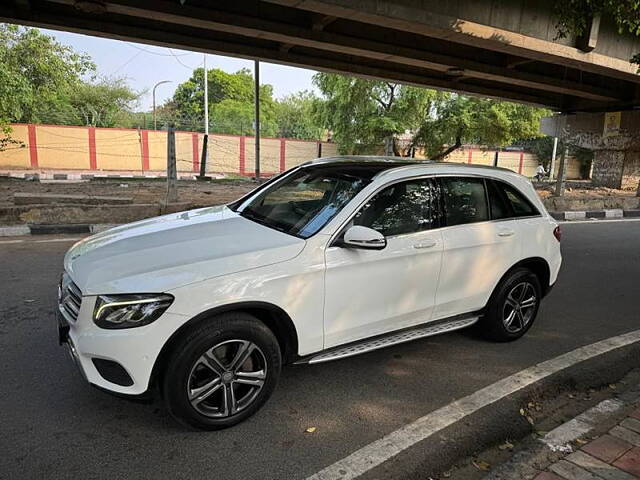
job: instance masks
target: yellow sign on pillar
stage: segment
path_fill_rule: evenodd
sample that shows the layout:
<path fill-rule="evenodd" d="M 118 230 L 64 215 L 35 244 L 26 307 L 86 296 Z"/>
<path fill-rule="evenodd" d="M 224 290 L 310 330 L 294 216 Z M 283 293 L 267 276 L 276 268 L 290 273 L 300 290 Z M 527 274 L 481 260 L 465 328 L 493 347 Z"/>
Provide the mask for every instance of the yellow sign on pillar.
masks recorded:
<path fill-rule="evenodd" d="M 616 136 L 620 134 L 621 116 L 621 112 L 608 112 L 604 114 L 604 126 L 603 137 L 611 137 Z"/>

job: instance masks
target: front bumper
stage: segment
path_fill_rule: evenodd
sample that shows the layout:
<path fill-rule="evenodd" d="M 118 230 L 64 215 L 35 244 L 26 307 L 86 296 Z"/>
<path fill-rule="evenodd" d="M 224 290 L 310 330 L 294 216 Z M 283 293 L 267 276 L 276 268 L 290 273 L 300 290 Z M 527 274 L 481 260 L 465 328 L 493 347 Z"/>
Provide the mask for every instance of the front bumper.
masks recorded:
<path fill-rule="evenodd" d="M 153 367 L 163 347 L 170 337 L 187 319 L 183 316 L 166 312 L 152 324 L 137 328 L 118 330 L 103 329 L 94 324 L 92 319 L 93 309 L 96 300 L 96 296 L 84 296 L 76 321 L 66 317 L 60 308 L 56 314 L 58 342 L 65 347 L 84 378 L 98 388 L 122 395 L 137 396 L 145 394 L 149 388 Z"/>
<path fill-rule="evenodd" d="M 87 378 L 85 373 L 81 366 L 75 345 L 69 336 L 70 327 L 69 323 L 61 311 L 58 311 L 56 317 L 57 320 L 58 344 L 65 347 L 72 361 L 86 380 Z"/>

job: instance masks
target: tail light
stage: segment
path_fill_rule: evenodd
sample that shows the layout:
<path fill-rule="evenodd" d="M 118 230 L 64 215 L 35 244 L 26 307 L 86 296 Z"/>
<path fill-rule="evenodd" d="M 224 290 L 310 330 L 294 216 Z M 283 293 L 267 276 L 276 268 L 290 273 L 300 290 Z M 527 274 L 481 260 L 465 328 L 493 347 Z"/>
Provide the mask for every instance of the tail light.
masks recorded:
<path fill-rule="evenodd" d="M 554 236 L 557 240 L 559 243 L 561 240 L 562 234 L 560 226 L 556 226 L 553 231 L 553 234 Z"/>

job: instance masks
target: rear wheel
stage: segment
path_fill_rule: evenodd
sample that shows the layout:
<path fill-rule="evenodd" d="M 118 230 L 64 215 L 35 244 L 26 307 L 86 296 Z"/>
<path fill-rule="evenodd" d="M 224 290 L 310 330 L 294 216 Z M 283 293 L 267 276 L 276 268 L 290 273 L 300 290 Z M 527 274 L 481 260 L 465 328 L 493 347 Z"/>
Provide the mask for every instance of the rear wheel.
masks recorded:
<path fill-rule="evenodd" d="M 281 370 L 281 356 L 277 340 L 271 331 L 256 318 L 248 314 L 239 312 L 225 314 L 198 325 L 178 341 L 168 362 L 163 383 L 163 394 L 168 411 L 178 420 L 196 428 L 211 430 L 224 428 L 237 424 L 252 415 L 263 405 L 273 392 Z"/>
<path fill-rule="evenodd" d="M 525 334 L 532 325 L 537 315 L 541 296 L 541 287 L 538 277 L 527 268 L 517 268 L 507 274 L 496 288 L 490 300 L 480 325 L 483 334 L 489 339 L 502 342 L 516 340 Z"/>

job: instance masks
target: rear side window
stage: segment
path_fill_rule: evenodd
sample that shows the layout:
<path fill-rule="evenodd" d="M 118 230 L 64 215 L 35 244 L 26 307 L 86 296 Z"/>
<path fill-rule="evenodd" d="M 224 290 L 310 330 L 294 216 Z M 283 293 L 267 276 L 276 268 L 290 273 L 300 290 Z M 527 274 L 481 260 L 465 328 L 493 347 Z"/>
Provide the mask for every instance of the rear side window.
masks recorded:
<path fill-rule="evenodd" d="M 372 228 L 387 236 L 406 234 L 427 230 L 433 227 L 433 221 L 431 213 L 432 206 L 437 200 L 437 194 L 430 179 L 419 179 L 395 184 L 386 188 L 371 198 L 359 212 L 354 219 L 354 224 Z"/>
<path fill-rule="evenodd" d="M 515 188 L 505 183 L 497 181 L 492 181 L 503 193 L 504 197 L 511 208 L 513 217 L 532 216 L 539 215 L 539 212 L 525 196 Z"/>
<path fill-rule="evenodd" d="M 486 184 L 488 190 L 488 194 L 491 213 L 491 218 L 494 220 L 503 219 L 513 217 L 512 209 L 506 196 L 502 190 L 498 186 L 497 182 L 487 179 Z"/>
<path fill-rule="evenodd" d="M 457 177 L 443 177 L 440 179 L 442 186 L 442 193 L 444 201 L 446 224 L 450 226 L 455 225 L 480 222 L 489 220 L 489 210 L 487 202 L 487 195 L 485 189 L 485 184 L 483 178 Z"/>

